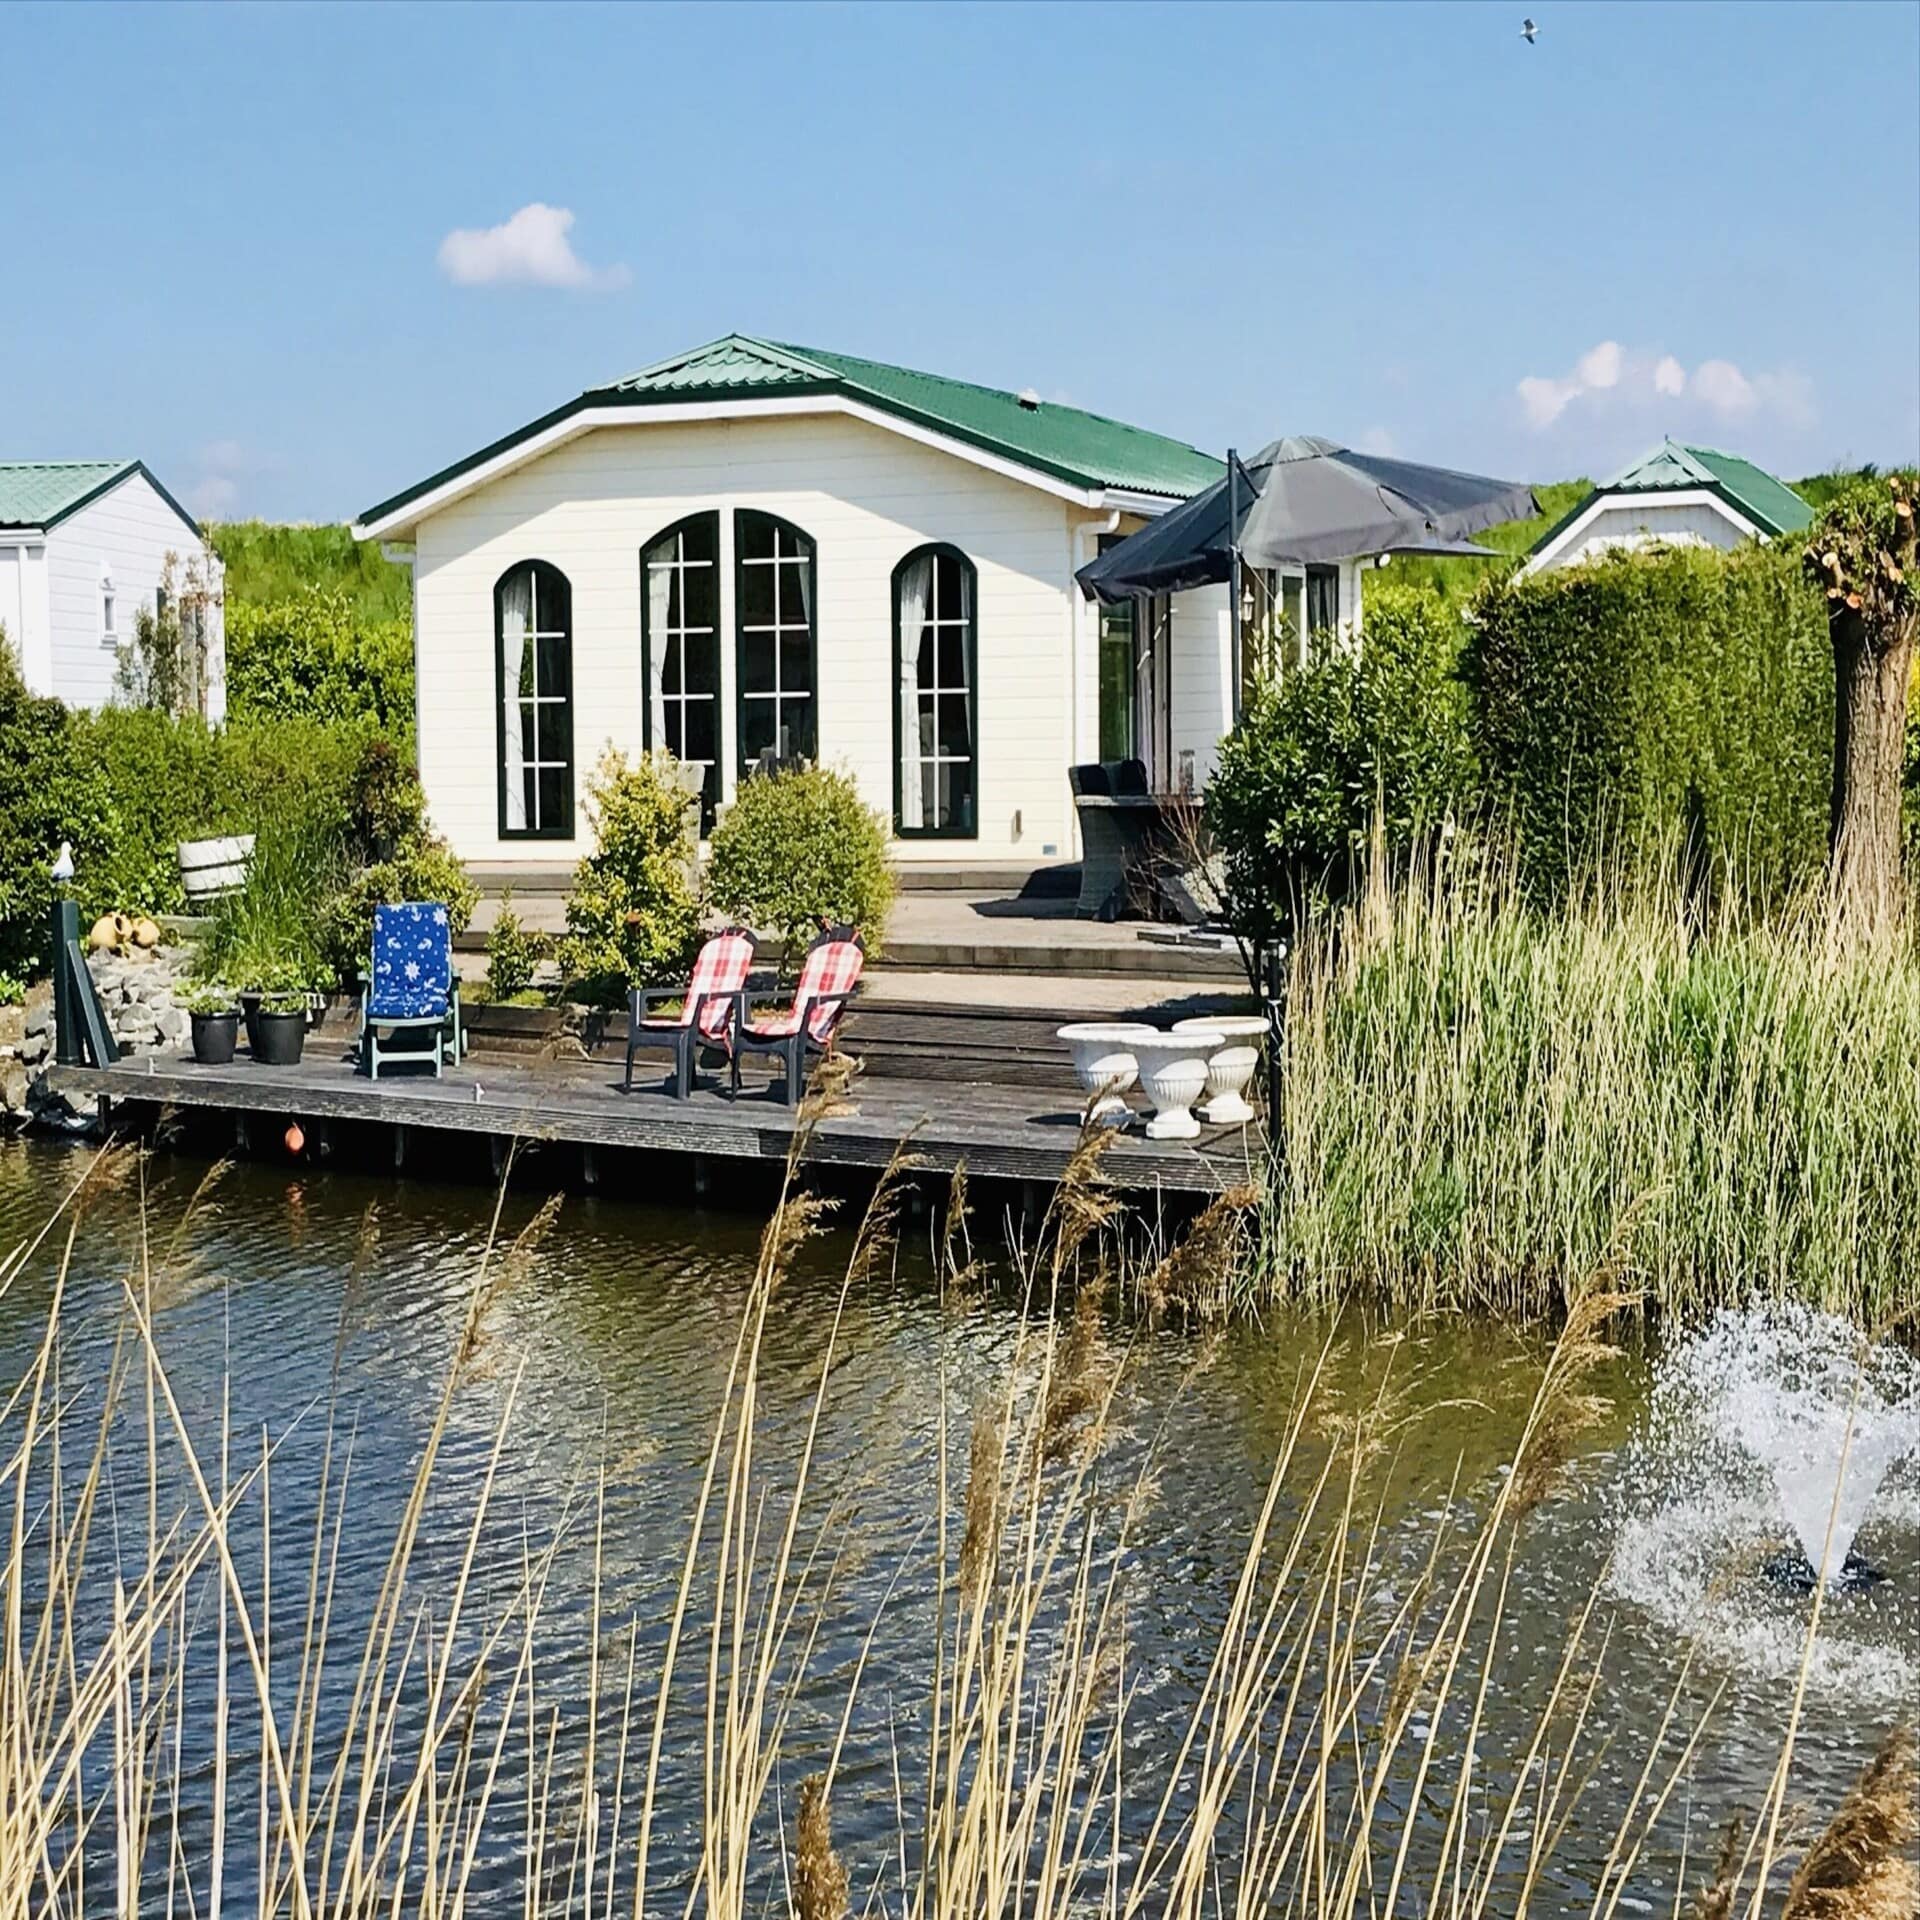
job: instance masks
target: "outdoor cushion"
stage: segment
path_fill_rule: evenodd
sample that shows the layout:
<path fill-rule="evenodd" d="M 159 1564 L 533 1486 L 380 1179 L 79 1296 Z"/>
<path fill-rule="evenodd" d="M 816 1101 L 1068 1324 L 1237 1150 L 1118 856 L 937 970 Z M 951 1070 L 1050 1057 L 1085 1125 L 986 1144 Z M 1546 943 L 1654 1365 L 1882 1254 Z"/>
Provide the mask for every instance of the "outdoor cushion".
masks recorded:
<path fill-rule="evenodd" d="M 709 938 L 701 948 L 681 1007 L 676 1015 L 645 1017 L 637 1024 L 654 1030 L 673 1030 L 687 1024 L 699 1006 L 699 1030 L 703 1038 L 720 1045 L 725 1040 L 735 1009 L 737 994 L 746 984 L 754 955 L 753 939 L 746 933 L 735 931 Z"/>
<path fill-rule="evenodd" d="M 1075 765 L 1069 768 L 1070 789 L 1075 797 L 1108 797 L 1111 791 L 1108 769 L 1104 763 L 1095 762 Z"/>
<path fill-rule="evenodd" d="M 849 994 L 858 983 L 865 955 L 854 940 L 825 939 L 809 949 L 792 1004 L 782 1012 L 753 1020 L 752 1031 L 756 1036 L 772 1038 L 796 1033 L 804 1016 L 809 1038 L 823 1046 L 844 1009 L 844 1001 L 833 997 Z"/>
<path fill-rule="evenodd" d="M 372 978 L 365 1013 L 369 1020 L 425 1020 L 444 1016 L 448 1009 L 451 974 L 450 932 L 446 907 L 438 903 L 404 903 L 375 907 Z"/>
<path fill-rule="evenodd" d="M 1150 788 L 1145 762 L 1135 757 L 1110 763 L 1110 791 L 1114 797 L 1140 797 L 1148 795 Z"/>

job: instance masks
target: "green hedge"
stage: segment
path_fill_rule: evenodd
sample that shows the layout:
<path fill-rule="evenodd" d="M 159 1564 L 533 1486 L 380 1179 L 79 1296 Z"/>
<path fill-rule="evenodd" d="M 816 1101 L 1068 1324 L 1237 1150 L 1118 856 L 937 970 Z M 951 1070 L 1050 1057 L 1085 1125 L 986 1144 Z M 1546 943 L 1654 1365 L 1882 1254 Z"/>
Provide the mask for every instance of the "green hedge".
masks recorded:
<path fill-rule="evenodd" d="M 333 724 L 367 724 L 405 740 L 414 732 L 415 686 L 411 626 L 409 618 L 368 619 L 342 591 L 316 589 L 263 605 L 228 598 L 226 617 L 227 712 L 233 723 L 300 716 Z"/>
<path fill-rule="evenodd" d="M 49 873 L 62 839 L 71 843 L 75 865 L 74 894 L 86 919 L 111 909 L 158 914 L 182 909 L 176 845 L 182 839 L 260 830 L 270 822 L 298 817 L 337 837 L 350 823 L 353 780 L 371 729 L 329 726 L 301 718 L 215 728 L 146 711 L 112 708 L 92 713 L 29 694 L 15 677 L 0 674 L 0 969 L 32 975 L 46 970 L 45 933 L 54 891 Z"/>
<path fill-rule="evenodd" d="M 1729 858 L 1761 894 L 1780 891 L 1819 866 L 1826 848 L 1834 678 L 1823 609 L 1802 578 L 1794 542 L 1724 554 L 1687 549 L 1625 554 L 1488 587 L 1473 603 L 1464 667 L 1471 692 L 1471 725 L 1491 804 L 1507 820 L 1534 882 L 1552 891 L 1614 841 L 1630 856 L 1703 831 L 1705 852 Z"/>

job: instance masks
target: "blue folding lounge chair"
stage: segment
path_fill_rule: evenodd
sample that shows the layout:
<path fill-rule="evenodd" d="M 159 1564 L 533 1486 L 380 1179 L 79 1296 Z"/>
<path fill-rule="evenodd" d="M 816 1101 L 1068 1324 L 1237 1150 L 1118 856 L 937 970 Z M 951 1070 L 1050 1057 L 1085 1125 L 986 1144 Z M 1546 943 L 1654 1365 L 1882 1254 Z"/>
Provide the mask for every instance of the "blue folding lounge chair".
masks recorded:
<path fill-rule="evenodd" d="M 429 1063 L 436 1078 L 449 1055 L 457 1064 L 460 1046 L 459 983 L 452 966 L 451 935 L 446 906 L 439 903 L 403 903 L 375 907 L 372 965 L 362 1000 L 361 1055 L 370 1077 L 377 1080 L 381 1064 Z M 392 1046 L 393 1035 L 403 1033 L 428 1035 L 431 1045 Z"/>

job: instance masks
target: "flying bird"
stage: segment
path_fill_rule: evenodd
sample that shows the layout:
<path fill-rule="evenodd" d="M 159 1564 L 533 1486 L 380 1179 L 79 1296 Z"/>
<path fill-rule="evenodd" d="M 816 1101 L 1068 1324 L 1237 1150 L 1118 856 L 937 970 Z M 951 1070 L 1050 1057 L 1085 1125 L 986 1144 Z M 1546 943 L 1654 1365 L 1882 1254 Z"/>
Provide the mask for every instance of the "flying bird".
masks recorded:
<path fill-rule="evenodd" d="M 73 879 L 75 870 L 70 843 L 64 839 L 60 844 L 58 855 L 50 870 L 50 877 L 56 882 L 64 882 Z"/>
<path fill-rule="evenodd" d="M 1521 37 L 1530 45 L 1536 43 L 1538 29 L 1536 23 L 1531 17 L 1523 18 Z"/>

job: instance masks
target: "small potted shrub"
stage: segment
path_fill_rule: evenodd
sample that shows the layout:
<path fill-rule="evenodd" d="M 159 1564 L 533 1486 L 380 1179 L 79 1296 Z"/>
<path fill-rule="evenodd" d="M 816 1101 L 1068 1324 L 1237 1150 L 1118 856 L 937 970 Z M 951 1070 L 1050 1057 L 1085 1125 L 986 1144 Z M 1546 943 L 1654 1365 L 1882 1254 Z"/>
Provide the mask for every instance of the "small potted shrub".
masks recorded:
<path fill-rule="evenodd" d="M 193 1054 L 197 1063 L 207 1065 L 223 1065 L 231 1063 L 234 1057 L 240 1019 L 240 1012 L 234 995 L 223 987 L 209 986 L 196 992 L 185 1002 L 190 1019 Z"/>
<path fill-rule="evenodd" d="M 284 1012 L 288 1006 L 297 1004 L 305 1024 L 308 1006 L 307 984 L 300 968 L 287 960 L 247 956 L 250 962 L 240 974 L 245 983 L 238 996 L 250 1050 L 258 1057 L 263 1047 L 262 1011 L 269 1000 L 275 1001 L 277 1010 Z"/>
<path fill-rule="evenodd" d="M 301 1060 L 309 1015 L 309 996 L 304 988 L 270 990 L 261 995 L 254 1018 L 253 1058 L 260 1064 L 279 1066 L 298 1064 Z"/>

